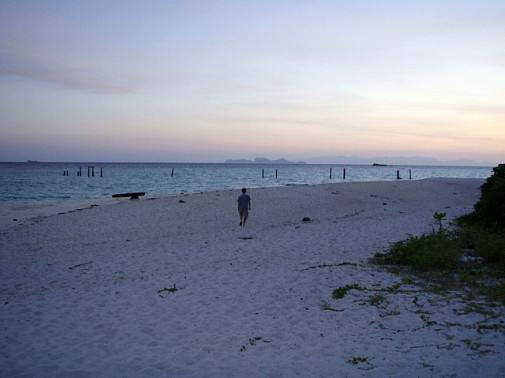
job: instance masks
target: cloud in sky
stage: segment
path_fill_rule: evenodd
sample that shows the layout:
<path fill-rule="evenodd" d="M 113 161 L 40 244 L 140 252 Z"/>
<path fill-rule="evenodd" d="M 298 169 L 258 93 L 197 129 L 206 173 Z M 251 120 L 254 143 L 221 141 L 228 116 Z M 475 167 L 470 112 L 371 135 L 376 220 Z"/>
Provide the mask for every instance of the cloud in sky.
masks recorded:
<path fill-rule="evenodd" d="M 505 94 L 505 3 L 498 1 L 292 1 L 224 2 L 112 1 L 3 1 L 0 5 L 0 134 L 2 142 L 0 160 L 66 160 L 221 161 L 227 158 L 265 156 L 297 160 L 324 155 L 427 155 L 443 159 L 468 158 L 496 163 L 505 161 Z"/>

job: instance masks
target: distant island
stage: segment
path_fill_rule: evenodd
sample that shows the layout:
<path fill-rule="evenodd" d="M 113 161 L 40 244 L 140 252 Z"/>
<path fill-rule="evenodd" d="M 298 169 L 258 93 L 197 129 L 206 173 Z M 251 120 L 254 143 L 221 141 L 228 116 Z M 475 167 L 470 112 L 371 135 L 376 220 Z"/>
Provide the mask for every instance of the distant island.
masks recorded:
<path fill-rule="evenodd" d="M 255 158 L 254 160 L 244 159 L 235 159 L 237 160 L 229 159 L 227 160 L 223 163 L 230 164 L 306 164 L 305 162 L 301 161 L 289 161 L 283 158 L 275 160 L 271 160 L 266 158 Z"/>

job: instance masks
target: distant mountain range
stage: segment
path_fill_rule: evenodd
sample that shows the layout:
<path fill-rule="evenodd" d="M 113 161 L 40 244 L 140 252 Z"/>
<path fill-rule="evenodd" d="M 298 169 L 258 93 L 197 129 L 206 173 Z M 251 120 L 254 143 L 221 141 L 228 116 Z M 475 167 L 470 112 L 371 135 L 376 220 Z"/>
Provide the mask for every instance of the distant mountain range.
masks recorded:
<path fill-rule="evenodd" d="M 235 160 L 231 159 L 226 160 L 225 163 L 232 164 L 306 164 L 305 162 L 301 161 L 289 161 L 283 158 L 275 160 L 271 160 L 266 158 L 255 158 L 254 160 L 244 159 L 239 159 Z"/>
<path fill-rule="evenodd" d="M 469 160 L 470 159 L 463 159 L 443 161 L 433 158 L 420 156 L 410 157 L 396 156 L 398 157 L 382 157 L 364 158 L 356 156 L 325 156 L 308 159 L 307 161 L 290 161 L 283 158 L 275 160 L 271 160 L 263 157 L 255 158 L 254 160 L 246 159 L 228 159 L 224 163 L 233 164 L 319 164 L 334 164 L 377 165 L 417 165 L 440 166 L 477 166 L 492 167 L 496 165 L 490 162 Z"/>

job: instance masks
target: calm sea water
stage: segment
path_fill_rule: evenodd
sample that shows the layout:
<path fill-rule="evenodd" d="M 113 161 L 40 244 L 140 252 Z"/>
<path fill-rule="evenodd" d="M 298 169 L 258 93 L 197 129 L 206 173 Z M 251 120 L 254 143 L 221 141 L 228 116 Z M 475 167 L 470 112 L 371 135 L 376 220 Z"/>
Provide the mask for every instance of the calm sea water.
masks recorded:
<path fill-rule="evenodd" d="M 142 191 L 149 195 L 187 193 L 246 188 L 269 187 L 302 184 L 313 184 L 366 181 L 389 181 L 396 180 L 398 170 L 401 178 L 415 180 L 438 177 L 459 178 L 488 178 L 492 173 L 492 167 L 407 166 L 382 166 L 378 167 L 359 165 L 286 165 L 177 163 L 0 163 L 0 207 L 14 205 L 71 200 L 108 198 L 117 193 Z M 345 180 L 343 176 L 345 168 Z"/>

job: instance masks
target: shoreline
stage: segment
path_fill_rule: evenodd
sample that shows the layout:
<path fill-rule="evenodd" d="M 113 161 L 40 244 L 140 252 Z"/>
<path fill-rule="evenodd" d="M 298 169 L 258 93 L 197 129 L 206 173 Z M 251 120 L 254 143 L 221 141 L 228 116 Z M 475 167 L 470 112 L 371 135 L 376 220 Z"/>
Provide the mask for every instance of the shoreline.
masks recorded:
<path fill-rule="evenodd" d="M 98 206 L 108 206 L 126 201 L 129 198 L 120 198 L 103 197 L 95 199 L 71 200 L 49 201 L 10 205 L 0 207 L 0 230 L 8 226 L 34 218 L 38 218 L 51 216 L 75 211 L 79 211 Z M 274 189 L 305 186 L 313 187 L 339 185 L 354 185 L 358 184 L 371 185 L 378 183 L 400 183 L 433 180 L 482 180 L 484 183 L 484 179 L 460 178 L 442 178 L 425 178 L 416 180 L 362 181 L 347 181 L 331 183 L 311 184 L 288 184 L 277 186 L 258 187 L 250 188 L 248 190 Z M 223 190 L 215 190 L 180 193 L 154 194 L 147 194 L 139 199 L 141 201 L 172 197 L 181 197 L 211 193 L 230 192 L 236 192 L 240 189 L 225 189 Z"/>
<path fill-rule="evenodd" d="M 246 165 L 227 165 L 203 164 L 202 168 L 159 166 L 136 167 L 127 164 L 121 167 L 105 168 L 103 177 L 93 177 L 69 175 L 61 175 L 61 171 L 68 173 L 69 167 L 54 169 L 45 168 L 38 172 L 28 169 L 24 169 L 0 171 L 3 182 L 2 190 L 3 196 L 0 206 L 0 211 L 11 206 L 25 206 L 33 204 L 43 204 L 62 201 L 100 200 L 116 193 L 135 192 L 145 192 L 150 195 L 176 194 L 239 189 L 243 186 L 251 188 L 268 187 L 281 187 L 287 185 L 307 184 L 312 185 L 331 183 L 388 181 L 395 181 L 399 173 L 405 180 L 411 177 L 410 168 L 397 166 L 380 167 L 366 166 L 351 166 L 343 167 L 315 165 L 306 165 L 300 166 L 292 165 L 265 167 Z M 492 172 L 492 168 L 482 167 L 420 167 L 413 169 L 412 176 L 414 180 L 437 177 L 470 178 L 487 178 Z"/>
<path fill-rule="evenodd" d="M 173 196 L 155 196 L 133 201 L 126 199 L 103 205 L 44 217 L 28 219 L 0 232 L 0 281 L 2 306 L 0 371 L 7 376 L 209 376 L 416 376 L 425 377 L 449 375 L 470 377 L 499 376 L 503 370 L 505 335 L 498 319 L 503 319 L 504 306 L 486 307 L 485 301 L 474 299 L 486 312 L 469 312 L 457 292 L 445 295 L 430 293 L 368 263 L 368 259 L 408 233 L 417 234 L 430 230 L 434 212 L 446 211 L 448 221 L 471 211 L 480 194 L 481 179 L 427 179 L 417 181 L 326 184 L 250 189 L 252 209 L 246 227 L 240 227 L 235 203 L 240 191 L 225 191 Z M 332 298 L 333 289 L 350 288 L 343 299 Z"/>

